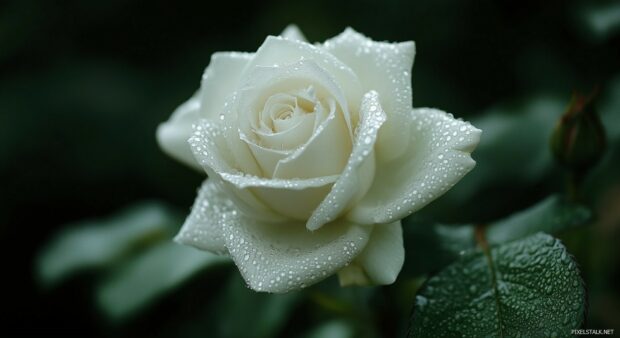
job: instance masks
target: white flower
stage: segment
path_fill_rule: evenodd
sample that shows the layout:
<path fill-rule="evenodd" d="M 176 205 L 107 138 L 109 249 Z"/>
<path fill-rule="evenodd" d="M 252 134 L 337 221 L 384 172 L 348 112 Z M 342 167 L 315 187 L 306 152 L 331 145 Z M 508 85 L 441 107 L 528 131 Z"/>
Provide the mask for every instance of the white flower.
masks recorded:
<path fill-rule="evenodd" d="M 403 266 L 404 252 L 400 220 L 443 194 L 476 165 L 470 155 L 478 143 L 481 130 L 438 109 L 412 108 L 410 72 L 415 52 L 414 42 L 392 43 L 376 42 L 350 29 L 322 44 L 308 44 L 297 27 L 291 26 L 280 37 L 269 36 L 255 53 L 222 52 L 214 54 L 203 76 L 200 90 L 174 112 L 170 120 L 160 125 L 157 134 L 161 147 L 172 156 L 193 167 L 206 171 L 209 177 L 203 184 L 190 214 L 176 238 L 178 242 L 232 257 L 250 288 L 258 291 L 285 292 L 307 286 L 338 272 L 342 284 L 391 284 Z"/>

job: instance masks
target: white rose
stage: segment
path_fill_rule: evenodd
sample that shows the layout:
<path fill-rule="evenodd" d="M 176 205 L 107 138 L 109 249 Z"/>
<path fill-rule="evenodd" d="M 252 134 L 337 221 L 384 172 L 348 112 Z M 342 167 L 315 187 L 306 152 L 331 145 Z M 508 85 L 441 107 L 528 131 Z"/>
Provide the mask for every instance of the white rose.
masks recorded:
<path fill-rule="evenodd" d="M 438 109 L 412 108 L 410 72 L 415 52 L 414 42 L 392 43 L 376 42 L 350 29 L 322 44 L 308 44 L 297 27 L 291 26 L 280 37 L 269 36 L 255 53 L 222 52 L 214 54 L 203 76 L 200 90 L 173 113 L 172 118 L 158 127 L 157 136 L 161 147 L 172 156 L 195 168 L 206 171 L 209 177 L 203 184 L 190 214 L 176 238 L 178 242 L 232 257 L 250 288 L 258 291 L 284 292 L 308 286 L 338 272 L 342 284 L 391 284 L 403 266 L 404 252 L 400 220 L 443 194 L 475 166 L 470 154 L 479 142 L 480 130 Z"/>

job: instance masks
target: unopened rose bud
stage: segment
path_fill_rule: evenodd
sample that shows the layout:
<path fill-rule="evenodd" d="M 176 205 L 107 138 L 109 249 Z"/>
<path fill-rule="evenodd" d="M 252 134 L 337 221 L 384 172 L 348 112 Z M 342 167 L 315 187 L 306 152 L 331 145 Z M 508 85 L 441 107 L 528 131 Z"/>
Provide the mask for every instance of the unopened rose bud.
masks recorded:
<path fill-rule="evenodd" d="M 558 163 L 576 173 L 583 174 L 600 160 L 604 152 L 606 144 L 605 132 L 600 119 L 591 101 L 593 95 L 588 97 L 575 93 L 569 106 L 558 122 L 553 132 L 551 139 L 551 149 Z"/>

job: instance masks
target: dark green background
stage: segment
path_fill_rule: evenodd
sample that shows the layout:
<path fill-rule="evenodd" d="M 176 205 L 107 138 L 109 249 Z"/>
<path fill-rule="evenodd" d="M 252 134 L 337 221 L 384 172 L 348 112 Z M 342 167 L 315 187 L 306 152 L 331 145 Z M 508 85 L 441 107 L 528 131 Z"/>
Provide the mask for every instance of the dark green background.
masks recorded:
<path fill-rule="evenodd" d="M 594 33 L 584 19 L 592 8 L 605 7 L 608 2 L 570 1 L 471 1 L 457 0 L 431 1 L 261 1 L 254 2 L 222 1 L 215 5 L 207 1 L 38 1 L 24 0 L 0 2 L 0 254 L 2 261 L 2 312 L 0 334 L 112 335 L 171 332 L 201 300 L 208 301 L 211 288 L 198 298 L 193 293 L 211 286 L 194 280 L 188 289 L 124 326 L 110 326 L 93 306 L 88 284 L 76 281 L 47 293 L 35 284 L 32 261 L 39 249 L 62 225 L 82 219 L 105 216 L 134 201 L 156 198 L 188 211 L 202 176 L 166 157 L 155 144 L 155 127 L 198 88 L 200 78 L 212 52 L 227 50 L 254 51 L 268 34 L 278 34 L 289 22 L 298 24 L 310 41 L 323 41 L 350 26 L 376 40 L 415 40 L 417 51 L 413 72 L 413 106 L 439 107 L 460 117 L 475 118 L 498 103 L 549 93 L 568 100 L 573 89 L 588 91 L 596 84 L 603 88 L 620 73 L 620 35 Z M 620 284 L 620 271 L 599 263 L 583 249 L 580 264 L 595 266 L 585 280 L 595 294 L 599 289 L 603 302 L 593 304 L 592 326 L 605 329 L 617 324 L 620 312 L 617 289 L 609 291 L 606 286 Z M 494 219 L 527 205 L 560 186 L 547 176 L 526 187 L 505 185 L 494 191 L 493 200 L 511 195 L 511 188 L 519 192 L 513 202 L 496 208 L 484 208 L 464 214 L 468 217 Z M 587 233 L 567 239 L 577 248 L 583 247 L 579 239 L 597 236 Z M 453 209 L 443 215 L 446 219 L 468 221 Z M 610 243 L 619 238 L 619 228 L 612 215 L 612 225 Z M 611 203 L 610 210 L 620 210 L 617 185 Z M 285 332 L 295 331 L 295 321 L 287 324 Z M 296 317 L 301 326 L 308 322 Z"/>

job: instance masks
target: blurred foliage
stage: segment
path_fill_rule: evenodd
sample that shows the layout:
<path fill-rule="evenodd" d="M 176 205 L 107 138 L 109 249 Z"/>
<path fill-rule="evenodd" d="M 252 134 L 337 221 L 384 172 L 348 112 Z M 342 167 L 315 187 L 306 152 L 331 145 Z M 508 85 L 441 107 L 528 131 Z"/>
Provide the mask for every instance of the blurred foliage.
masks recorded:
<path fill-rule="evenodd" d="M 378 288 L 340 289 L 334 278 L 294 295 L 272 296 L 253 293 L 245 287 L 236 270 L 229 265 L 211 264 L 213 258 L 167 243 L 190 206 L 202 176 L 164 156 L 153 139 L 156 126 L 196 89 L 211 53 L 221 50 L 255 51 L 266 35 L 279 33 L 289 22 L 297 23 L 311 41 L 319 41 L 331 37 L 349 25 L 377 40 L 415 40 L 418 52 L 413 71 L 414 106 L 438 107 L 467 119 L 485 131 L 474 157 L 479 165 L 449 193 L 416 215 L 428 225 L 439 223 L 492 223 L 564 190 L 564 171 L 553 163 L 547 144 L 554 124 L 565 109 L 573 90 L 588 92 L 597 84 L 602 92 L 594 101 L 608 136 L 608 151 L 584 182 L 583 203 L 595 211 L 595 221 L 590 226 L 570 228 L 559 234 L 580 267 L 589 292 L 588 328 L 620 328 L 620 248 L 620 176 L 620 22 L 617 1 L 396 1 L 258 1 L 254 2 L 134 1 L 62 1 L 12 0 L 0 2 L 0 175 L 3 179 L 0 208 L 0 246 L 7 267 L 2 287 L 10 292 L 3 314 L 7 335 L 204 337 L 206 331 L 220 337 L 248 336 L 250 329 L 259 337 L 347 337 L 404 336 L 414 296 L 424 279 L 419 261 L 433 258 L 427 253 L 407 257 L 405 271 L 419 270 L 419 274 L 404 273 L 394 285 Z M 163 200 L 173 205 L 144 213 L 144 220 L 107 216 L 139 200 Z M 423 230 L 412 225 L 406 245 L 407 253 L 419 252 L 414 234 Z M 452 236 L 471 235 L 467 226 L 445 230 Z M 100 239 L 83 250 L 80 238 Z M 153 278 L 159 267 L 167 269 L 164 279 Z M 66 224 L 74 224 L 66 232 L 54 236 Z M 177 265 L 175 257 L 188 264 Z M 84 223 L 82 219 L 103 220 Z"/>
<path fill-rule="evenodd" d="M 98 290 L 98 301 L 103 310 L 112 318 L 121 318 L 140 309 L 162 293 L 174 288 L 200 270 L 221 262 L 230 262 L 226 258 L 207 253 L 200 252 L 188 247 L 181 246 L 171 241 L 167 241 L 156 246 L 138 257 L 127 262 L 104 281 Z"/>
<path fill-rule="evenodd" d="M 102 268 L 112 265 L 127 256 L 130 252 L 164 239 L 169 240 L 180 219 L 179 217 L 172 217 L 162 206 L 152 203 L 148 204 L 144 203 L 130 208 L 106 220 L 100 221 L 88 221 L 69 226 L 57 235 L 43 250 L 38 261 L 38 271 L 42 283 L 51 286 L 81 270 L 88 269 Z"/>

